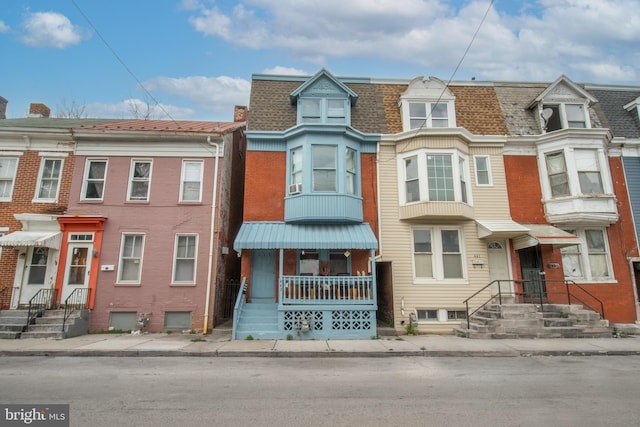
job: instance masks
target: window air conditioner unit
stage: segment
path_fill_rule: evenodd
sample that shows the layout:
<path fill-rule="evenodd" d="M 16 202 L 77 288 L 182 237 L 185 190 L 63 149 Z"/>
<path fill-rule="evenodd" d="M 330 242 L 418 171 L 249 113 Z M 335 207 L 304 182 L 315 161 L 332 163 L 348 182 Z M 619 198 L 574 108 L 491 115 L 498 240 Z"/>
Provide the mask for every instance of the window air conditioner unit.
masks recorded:
<path fill-rule="evenodd" d="M 302 189 L 302 185 L 301 183 L 297 183 L 295 184 L 291 184 L 289 187 L 289 194 L 297 194 L 301 193 Z"/>

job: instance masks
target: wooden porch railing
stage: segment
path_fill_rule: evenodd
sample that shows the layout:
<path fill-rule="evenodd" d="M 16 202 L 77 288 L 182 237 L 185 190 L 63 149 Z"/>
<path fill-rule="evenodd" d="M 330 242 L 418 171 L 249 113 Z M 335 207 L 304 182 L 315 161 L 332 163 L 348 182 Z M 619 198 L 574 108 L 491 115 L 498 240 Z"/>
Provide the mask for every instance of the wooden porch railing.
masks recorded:
<path fill-rule="evenodd" d="M 374 304 L 376 299 L 372 276 L 282 276 L 279 283 L 279 294 L 281 303 L 286 305 L 297 304 L 359 304 L 363 305 Z"/>

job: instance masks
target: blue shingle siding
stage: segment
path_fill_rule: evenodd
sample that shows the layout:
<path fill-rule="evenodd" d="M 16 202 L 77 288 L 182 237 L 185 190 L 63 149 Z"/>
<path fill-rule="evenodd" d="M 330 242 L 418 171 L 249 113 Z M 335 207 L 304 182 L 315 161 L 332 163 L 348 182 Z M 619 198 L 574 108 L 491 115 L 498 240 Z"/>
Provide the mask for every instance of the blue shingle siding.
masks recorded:
<path fill-rule="evenodd" d="M 627 182 L 627 186 L 635 225 L 636 231 L 636 236 L 639 242 L 640 240 L 640 234 L 638 233 L 640 229 L 640 157 L 623 157 L 623 163 Z"/>

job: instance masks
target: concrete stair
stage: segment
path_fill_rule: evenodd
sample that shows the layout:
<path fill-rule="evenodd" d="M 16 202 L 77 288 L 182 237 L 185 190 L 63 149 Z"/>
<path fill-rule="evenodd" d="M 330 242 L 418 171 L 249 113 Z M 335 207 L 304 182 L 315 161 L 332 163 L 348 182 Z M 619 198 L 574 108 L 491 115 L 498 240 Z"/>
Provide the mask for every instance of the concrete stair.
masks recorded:
<path fill-rule="evenodd" d="M 278 305 L 274 302 L 254 302 L 250 303 L 246 303 L 244 307 L 236 329 L 235 340 L 243 340 L 250 336 L 254 339 L 283 339 L 282 332 L 279 331 L 278 320 Z"/>
<path fill-rule="evenodd" d="M 21 338 L 47 338 L 60 339 L 87 334 L 89 322 L 89 310 L 85 309 L 73 311 L 64 325 L 63 331 L 64 313 L 64 309 L 58 309 L 56 310 L 46 310 L 41 317 L 36 318 L 34 324 L 28 325 L 27 330 L 21 334 Z"/>
<path fill-rule="evenodd" d="M 505 304 L 490 304 L 479 310 L 469 318 L 469 328 L 464 320 L 459 327 L 454 329 L 455 334 L 462 337 L 482 339 L 535 338 L 609 338 L 613 336 L 607 320 L 602 320 L 597 312 L 587 309 L 580 305 L 552 304 L 543 305 L 544 312 L 540 310 L 540 306 L 535 304 L 520 304 L 509 303 Z"/>
<path fill-rule="evenodd" d="M 28 310 L 0 310 L 0 339 L 18 339 L 26 328 L 28 316 Z"/>

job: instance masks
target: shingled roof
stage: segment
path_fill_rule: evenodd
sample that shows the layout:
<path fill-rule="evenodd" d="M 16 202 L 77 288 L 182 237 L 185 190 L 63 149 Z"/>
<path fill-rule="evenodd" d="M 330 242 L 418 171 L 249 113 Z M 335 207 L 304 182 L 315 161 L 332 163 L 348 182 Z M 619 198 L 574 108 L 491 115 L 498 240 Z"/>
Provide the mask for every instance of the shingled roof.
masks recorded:
<path fill-rule="evenodd" d="M 609 127 L 615 137 L 634 138 L 640 138 L 640 122 L 638 112 L 634 109 L 631 111 L 627 111 L 624 106 L 640 97 L 640 90 L 606 89 L 588 89 L 598 100 L 600 108 L 597 111 L 601 121 Z"/>
<path fill-rule="evenodd" d="M 344 84 L 358 95 L 358 101 L 351 111 L 351 126 L 361 132 L 370 133 L 392 134 L 402 132 L 402 123 L 398 101 L 401 94 L 408 88 L 408 81 L 375 81 L 361 78 L 362 83 L 343 79 Z M 285 76 L 253 76 L 247 130 L 283 131 L 296 125 L 297 121 L 296 105 L 292 105 L 288 96 L 306 81 L 304 77 L 293 76 L 289 79 Z M 457 125 L 477 135 L 504 135 L 508 133 L 497 96 L 491 84 L 478 84 L 450 85 L 449 88 L 455 95 Z"/>

